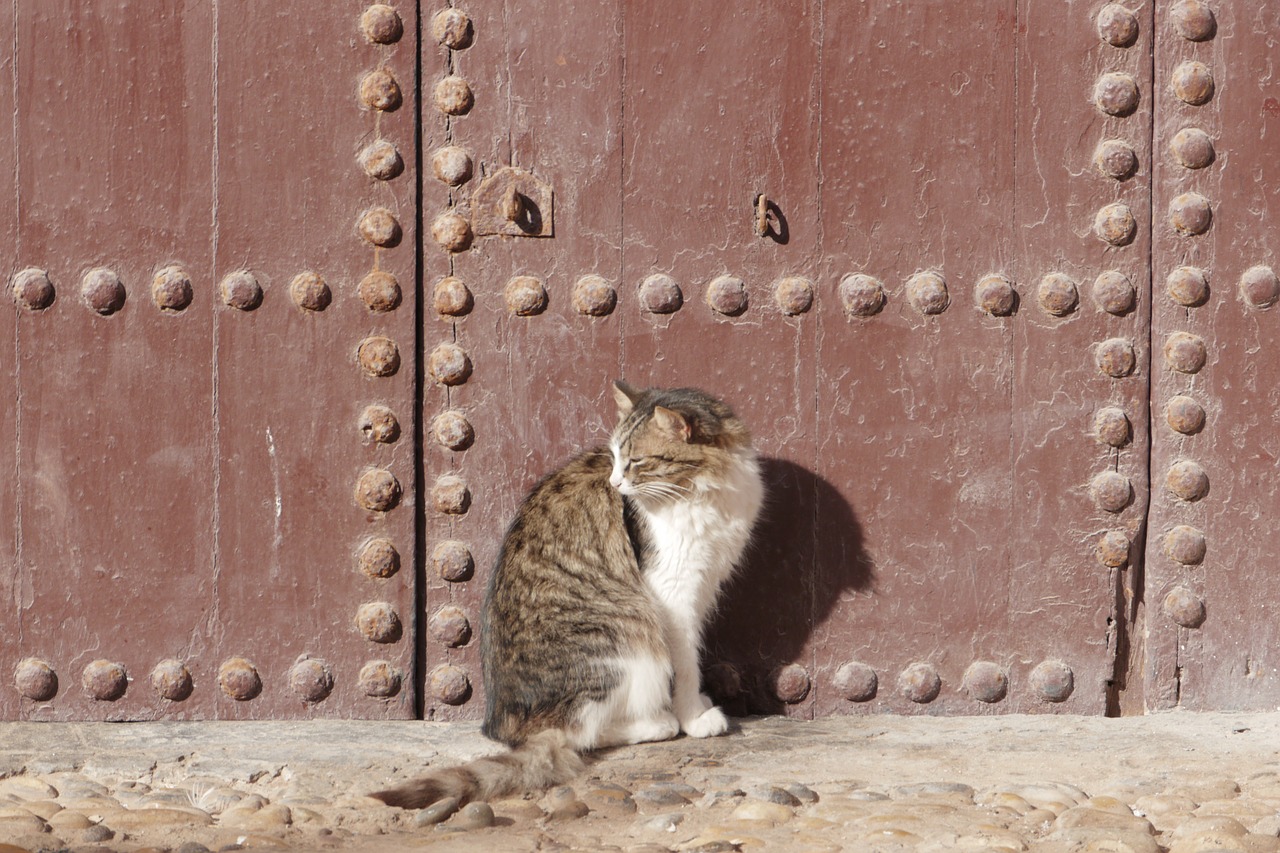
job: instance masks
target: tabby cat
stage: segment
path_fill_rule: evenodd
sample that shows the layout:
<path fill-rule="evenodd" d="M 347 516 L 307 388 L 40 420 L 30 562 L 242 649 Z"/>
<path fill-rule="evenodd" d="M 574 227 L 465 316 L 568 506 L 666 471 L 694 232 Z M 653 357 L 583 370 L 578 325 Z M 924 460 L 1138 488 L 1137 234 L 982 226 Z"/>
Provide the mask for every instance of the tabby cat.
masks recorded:
<path fill-rule="evenodd" d="M 699 659 L 703 628 L 721 587 L 744 552 L 765 494 L 759 464 L 746 427 L 725 404 L 696 389 L 637 390 L 618 380 L 614 388 L 620 418 L 607 447 L 585 451 L 540 482 L 522 504 L 505 538 L 485 601 L 481 651 L 487 698 L 484 734 L 513 748 L 510 752 L 444 770 L 373 795 L 391 805 L 417 809 L 449 797 L 461 803 L 539 790 L 570 780 L 583 769 L 580 754 L 603 747 L 669 739 L 682 732 L 697 738 L 723 734 L 729 725 L 722 711 L 700 692 Z"/>

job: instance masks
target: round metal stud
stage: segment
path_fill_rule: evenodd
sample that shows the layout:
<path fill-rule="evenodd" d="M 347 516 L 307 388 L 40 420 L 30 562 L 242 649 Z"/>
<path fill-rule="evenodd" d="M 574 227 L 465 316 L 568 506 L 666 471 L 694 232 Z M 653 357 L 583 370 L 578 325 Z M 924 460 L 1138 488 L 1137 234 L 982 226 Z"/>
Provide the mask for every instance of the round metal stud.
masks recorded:
<path fill-rule="evenodd" d="M 1131 424 L 1124 410 L 1114 407 L 1104 407 L 1095 414 L 1094 427 L 1095 436 L 1099 442 L 1115 448 L 1123 447 L 1130 442 L 1132 435 Z"/>
<path fill-rule="evenodd" d="M 1115 47 L 1130 47 L 1136 42 L 1139 32 L 1139 23 L 1133 12 L 1119 4 L 1108 4 L 1099 11 L 1096 20 L 1097 29 L 1100 39 Z"/>
<path fill-rule="evenodd" d="M 444 474 L 437 479 L 431 490 L 432 504 L 437 511 L 446 514 L 457 515 L 466 513 L 469 507 L 471 498 L 468 485 L 464 479 L 454 474 Z"/>
<path fill-rule="evenodd" d="M 357 225 L 360 235 L 369 243 L 375 246 L 389 248 L 397 246 L 401 241 L 403 234 L 400 224 L 391 211 L 384 207 L 376 207 L 366 211 L 361 215 Z"/>
<path fill-rule="evenodd" d="M 993 316 L 1002 317 L 1010 316 L 1016 311 L 1018 303 L 1018 295 L 1011 283 L 1001 275 L 994 274 L 985 276 L 979 280 L 975 292 L 975 296 L 978 306 L 985 312 Z"/>
<path fill-rule="evenodd" d="M 1119 513 L 1129 506 L 1133 499 L 1133 489 L 1129 479 L 1115 471 L 1104 471 L 1094 477 L 1089 488 L 1090 497 L 1098 508 L 1110 513 Z"/>
<path fill-rule="evenodd" d="M 123 308 L 126 298 L 125 288 L 117 274 L 107 268 L 96 268 L 88 271 L 82 278 L 81 293 L 84 303 L 98 314 L 105 316 L 113 314 Z"/>
<path fill-rule="evenodd" d="M 1131 541 L 1123 531 L 1112 529 L 1099 538 L 1097 545 L 1097 554 L 1100 562 L 1110 568 L 1120 568 L 1128 565 Z"/>
<path fill-rule="evenodd" d="M 745 312 L 748 306 L 748 297 L 744 282 L 738 277 L 727 275 L 722 275 L 711 281 L 706 290 L 704 298 L 707 304 L 717 313 L 727 316 L 738 316 Z"/>
<path fill-rule="evenodd" d="M 868 317 L 878 314 L 883 308 L 886 302 L 886 295 L 882 284 L 873 277 L 862 274 L 851 274 L 843 278 L 838 288 L 842 305 L 849 316 Z"/>
<path fill-rule="evenodd" d="M 1178 195 L 1169 204 L 1169 221 L 1175 232 L 1181 235 L 1201 235 L 1208 231 L 1212 222 L 1212 210 L 1209 200 L 1199 193 L 1189 192 Z"/>
<path fill-rule="evenodd" d="M 772 694 L 779 700 L 787 704 L 797 704 L 807 697 L 811 688 L 811 679 L 806 670 L 798 664 L 792 663 L 777 668 L 770 673 L 769 682 Z"/>
<path fill-rule="evenodd" d="M 1185 374 L 1196 374 L 1205 366 L 1207 359 L 1207 349 L 1204 340 L 1198 336 L 1187 332 L 1174 332 L 1167 336 L 1163 351 L 1165 361 L 1172 370 Z"/>
<path fill-rule="evenodd" d="M 360 151 L 357 157 L 357 162 L 366 175 L 377 180 L 387 181 L 395 178 L 402 174 L 404 169 L 404 162 L 399 152 L 393 144 L 383 139 L 377 139 Z"/>
<path fill-rule="evenodd" d="M 1052 316 L 1061 317 L 1071 313 L 1076 309 L 1079 300 L 1077 286 L 1071 278 L 1061 273 L 1051 273 L 1042 277 L 1037 290 L 1037 296 L 1039 304 L 1044 311 Z"/>
<path fill-rule="evenodd" d="M 28 268 L 20 271 L 12 278 L 11 293 L 16 304 L 30 311 L 41 311 L 53 304 L 55 297 L 55 289 L 46 271 L 38 268 Z"/>
<path fill-rule="evenodd" d="M 1280 279 L 1270 267 L 1263 265 L 1256 265 L 1245 271 L 1240 278 L 1239 286 L 1242 298 L 1251 307 L 1261 309 L 1269 308 L 1280 299 Z"/>
<path fill-rule="evenodd" d="M 1099 110 L 1108 115 L 1122 117 L 1130 115 L 1138 108 L 1140 101 L 1140 94 L 1137 82 L 1132 75 L 1122 72 L 1109 72 L 1100 76 L 1094 86 L 1093 101 Z"/>
<path fill-rule="evenodd" d="M 1097 344 L 1095 350 L 1095 364 L 1101 372 L 1113 378 L 1122 378 L 1131 375 L 1136 367 L 1136 356 L 1132 342 L 1122 338 L 1112 338 Z"/>
<path fill-rule="evenodd" d="M 436 85 L 434 91 L 434 102 L 436 106 L 442 113 L 452 116 L 460 116 L 468 113 L 474 104 L 474 97 L 467 80 L 453 74 L 440 80 Z"/>
<path fill-rule="evenodd" d="M 1047 660 L 1036 666 L 1029 675 L 1029 682 L 1033 690 L 1045 701 L 1057 703 L 1066 701 L 1074 690 L 1074 676 L 1070 667 L 1060 660 Z"/>
<path fill-rule="evenodd" d="M 472 634 L 471 627 L 465 613 L 461 608 L 451 605 L 445 605 L 432 614 L 428 621 L 428 629 L 431 635 L 439 642 L 448 647 L 454 648 L 464 646 L 470 641 Z"/>
<path fill-rule="evenodd" d="M 157 272 L 153 278 L 151 292 L 154 304 L 163 311 L 174 313 L 183 311 L 191 304 L 193 297 L 193 289 L 189 275 L 181 266 L 169 265 Z"/>
<path fill-rule="evenodd" d="M 465 350 L 453 343 L 446 342 L 440 344 L 433 350 L 428 359 L 428 371 L 435 381 L 446 386 L 455 386 L 465 383 L 472 373 L 472 364 Z"/>
<path fill-rule="evenodd" d="M 241 270 L 231 273 L 224 277 L 220 284 L 220 289 L 222 300 L 227 306 L 243 311 L 251 311 L 259 307 L 263 300 L 263 290 L 256 278 L 248 271 Z"/>
<path fill-rule="evenodd" d="M 1175 134 L 1170 143 L 1170 150 L 1175 160 L 1183 167 L 1189 169 L 1202 169 L 1212 164 L 1216 158 L 1216 153 L 1212 140 L 1207 133 L 1199 128 L 1192 127 L 1181 130 Z"/>
<path fill-rule="evenodd" d="M 465 49 L 471 45 L 473 37 L 473 30 L 471 22 L 468 16 L 460 10 L 455 8 L 449 8 L 440 11 L 433 16 L 431 23 L 431 35 L 441 45 L 454 50 Z"/>
<path fill-rule="evenodd" d="M 371 272 L 362 279 L 357 288 L 358 294 L 368 310 L 377 313 L 385 313 L 393 310 L 401 304 L 402 292 L 397 278 L 389 272 L 376 270 Z"/>
<path fill-rule="evenodd" d="M 540 314 L 547 308 L 548 296 L 542 282 L 534 276 L 521 275 L 510 279 L 504 289 L 504 298 L 509 311 L 518 316 L 532 316 Z"/>
<path fill-rule="evenodd" d="M 358 479 L 355 491 L 355 499 L 358 505 L 369 511 L 384 512 L 391 510 L 398 504 L 402 493 L 400 484 L 397 478 L 385 469 L 373 468 L 365 471 Z"/>
<path fill-rule="evenodd" d="M 1203 600 L 1191 590 L 1183 586 L 1177 586 L 1170 590 L 1166 595 L 1162 603 L 1162 609 L 1168 618 L 1179 626 L 1187 628 L 1199 628 L 1206 619 L 1206 612 Z"/>
<path fill-rule="evenodd" d="M 150 674 L 150 683 L 154 691 L 162 698 L 169 701 L 183 701 L 190 697 L 193 691 L 193 682 L 189 669 L 178 659 L 165 659 L 156 664 Z"/>
<path fill-rule="evenodd" d="M 435 286 L 433 292 L 433 306 L 437 313 L 446 316 L 464 316 L 470 312 L 474 304 L 472 294 L 461 280 L 451 275 L 440 280 Z"/>
<path fill-rule="evenodd" d="M 357 555 L 357 564 L 361 572 L 370 578 L 379 579 L 386 579 L 392 577 L 400 570 L 400 556 L 397 550 L 389 540 L 382 538 L 376 538 L 366 542 Z"/>
<path fill-rule="evenodd" d="M 862 662 L 851 661 L 843 664 L 837 671 L 834 678 L 834 685 L 837 691 L 847 702 L 868 702 L 876 696 L 878 688 L 878 676 L 872 667 Z"/>
<path fill-rule="evenodd" d="M 1216 32 L 1216 19 L 1210 7 L 1202 0 L 1182 0 L 1171 7 L 1168 14 L 1171 23 L 1180 36 L 1191 41 L 1202 41 L 1212 38 Z"/>
<path fill-rule="evenodd" d="M 461 411 L 446 411 L 436 416 L 432 423 L 432 435 L 440 445 L 451 450 L 458 451 L 466 450 L 473 444 L 475 436 L 473 426 Z"/>
<path fill-rule="evenodd" d="M 394 413 L 386 406 L 375 404 L 365 408 L 358 421 L 358 426 L 366 440 L 381 444 L 387 444 L 395 442 L 400 434 L 400 425 Z"/>
<path fill-rule="evenodd" d="M 361 102 L 373 109 L 381 111 L 393 111 L 399 108 L 403 102 L 402 92 L 395 77 L 388 69 L 380 68 L 369 73 L 360 81 L 359 94 Z"/>
<path fill-rule="evenodd" d="M 967 668 L 962 678 L 961 689 L 974 700 L 990 704 L 999 702 L 1006 697 L 1008 689 L 1008 676 L 1004 668 L 993 662 L 987 661 L 976 661 Z"/>
<path fill-rule="evenodd" d="M 683 304 L 683 294 L 678 284 L 669 275 L 658 273 L 649 276 L 643 281 L 640 287 L 639 294 L 641 304 L 649 313 L 662 314 L 669 314 L 679 310 Z"/>
<path fill-rule="evenodd" d="M 431 560 L 436 573 L 441 579 L 453 583 L 468 581 L 472 576 L 474 571 L 474 561 L 471 553 L 464 543 L 454 540 L 446 540 L 437 544 L 432 552 Z"/>
<path fill-rule="evenodd" d="M 367 663 L 362 667 L 358 675 L 357 682 L 359 688 L 365 695 L 375 698 L 388 698 L 396 696 L 400 691 L 402 683 L 402 675 L 390 662 L 383 660 L 375 660 Z"/>
<path fill-rule="evenodd" d="M 334 676 L 327 662 L 323 660 L 303 657 L 290 668 L 288 678 L 290 689 L 307 703 L 319 703 L 329 696 L 334 686 Z"/>
<path fill-rule="evenodd" d="M 1174 561 L 1184 565 L 1198 565 L 1202 563 L 1207 553 L 1207 542 L 1203 532 L 1189 525 L 1179 525 L 1170 529 L 1165 535 L 1163 542 L 1165 552 Z"/>
<path fill-rule="evenodd" d="M 1206 472 L 1198 463 L 1188 460 L 1181 460 L 1171 465 L 1166 475 L 1166 487 L 1175 497 L 1188 502 L 1197 501 L 1208 495 L 1210 488 L 1210 483 Z"/>
<path fill-rule="evenodd" d="M 471 687 L 467 673 L 463 668 L 448 664 L 438 666 L 432 670 L 428 677 L 428 683 L 430 692 L 433 697 L 443 703 L 456 706 L 465 703 L 471 696 Z"/>
<path fill-rule="evenodd" d="M 237 701 L 249 701 L 261 694 L 262 682 L 256 667 L 248 660 L 242 657 L 234 657 L 227 660 L 220 666 L 218 679 L 220 687 L 224 694 Z"/>
<path fill-rule="evenodd" d="M 900 674 L 898 680 L 899 692 L 906 698 L 915 703 L 924 704 L 931 702 L 939 695 L 941 688 L 941 679 L 934 666 L 926 662 L 916 662 L 907 666 Z"/>
<path fill-rule="evenodd" d="M 1137 172 L 1140 164 L 1134 148 L 1127 141 L 1116 139 L 1107 139 L 1099 143 L 1095 150 L 1093 162 L 1098 171 L 1103 175 L 1118 181 L 1126 180 Z"/>
<path fill-rule="evenodd" d="M 1135 310 L 1137 299 L 1136 290 L 1127 276 L 1116 270 L 1109 270 L 1102 273 L 1096 278 L 1092 290 L 1092 300 L 1099 309 L 1116 316 L 1123 316 Z"/>
<path fill-rule="evenodd" d="M 400 357 L 398 348 L 392 339 L 381 336 L 372 336 L 362 341 L 359 345 L 357 351 L 357 360 L 364 372 L 372 377 L 386 377 L 394 375 L 398 371 L 400 364 Z"/>
<path fill-rule="evenodd" d="M 920 313 L 926 315 L 937 315 L 943 313 L 949 305 L 949 297 L 945 281 L 941 275 L 933 272 L 923 272 L 912 276 L 907 282 L 906 291 L 909 303 Z"/>
<path fill-rule="evenodd" d="M 55 670 L 45 661 L 35 658 L 26 658 L 19 661 L 15 668 L 14 679 L 15 686 L 22 696 L 33 701 L 44 702 L 52 700 L 57 695 L 59 683 Z"/>
<path fill-rule="evenodd" d="M 436 178 L 448 186 L 457 187 L 467 182 L 473 176 L 473 164 L 471 156 L 465 149 L 455 146 L 447 146 L 436 150 L 431 157 L 432 170 Z"/>
<path fill-rule="evenodd" d="M 403 35 L 403 23 L 398 13 L 393 7 L 383 4 L 374 4 L 367 8 L 360 16 L 360 28 L 366 40 L 375 44 L 392 44 L 398 41 Z"/>
<path fill-rule="evenodd" d="M 1210 295 L 1210 288 L 1207 275 L 1204 270 L 1188 266 L 1181 266 L 1171 271 L 1166 280 L 1166 292 L 1174 302 L 1185 307 L 1199 307 L 1206 303 Z"/>
<path fill-rule="evenodd" d="M 797 276 L 788 276 L 780 279 L 774 284 L 774 294 L 776 303 L 781 311 L 788 316 L 796 316 L 809 311 L 813 303 L 815 293 L 814 284 L 807 279 Z"/>
<path fill-rule="evenodd" d="M 383 644 L 399 642 L 403 633 L 401 621 L 391 604 L 384 602 L 369 602 L 360 605 L 357 610 L 355 621 L 357 628 L 370 641 Z"/>
<path fill-rule="evenodd" d="M 299 274 L 292 279 L 289 290 L 291 297 L 297 306 L 306 312 L 319 312 L 325 310 L 331 303 L 332 295 L 328 286 L 321 276 L 311 271 L 307 271 Z"/>
<path fill-rule="evenodd" d="M 581 314 L 591 316 L 606 316 L 615 309 L 617 298 L 616 290 L 602 277 L 597 275 L 587 275 L 580 278 L 574 286 L 571 299 L 575 311 Z"/>
<path fill-rule="evenodd" d="M 1165 406 L 1165 416 L 1168 424 L 1174 431 L 1184 435 L 1192 435 L 1198 433 L 1204 427 L 1206 420 L 1206 413 L 1202 406 L 1192 398 L 1182 395 L 1178 395 L 1171 398 Z"/>
<path fill-rule="evenodd" d="M 1095 216 L 1094 231 L 1098 238 L 1111 245 L 1119 247 L 1129 245 L 1137 235 L 1137 223 L 1131 209 L 1123 203 L 1112 203 L 1101 208 Z"/>
<path fill-rule="evenodd" d="M 450 210 L 439 215 L 433 222 L 431 228 L 432 238 L 437 244 L 450 253 L 456 253 L 464 251 L 470 247 L 473 237 L 470 224 L 467 220 L 455 211 Z"/>
<path fill-rule="evenodd" d="M 1211 70 L 1203 63 L 1192 60 L 1181 62 L 1171 74 L 1171 88 L 1178 98 L 1189 105 L 1198 106 L 1205 104 L 1214 96 L 1214 82 Z"/>
<path fill-rule="evenodd" d="M 82 680 L 83 688 L 92 699 L 100 701 L 116 701 L 125 694 L 128 684 L 127 674 L 122 664 L 102 659 L 90 663 L 83 669 Z"/>
<path fill-rule="evenodd" d="M 743 679 L 738 667 L 731 663 L 722 661 L 709 666 L 703 673 L 703 680 L 709 695 L 720 701 L 731 701 L 741 696 L 743 692 Z"/>

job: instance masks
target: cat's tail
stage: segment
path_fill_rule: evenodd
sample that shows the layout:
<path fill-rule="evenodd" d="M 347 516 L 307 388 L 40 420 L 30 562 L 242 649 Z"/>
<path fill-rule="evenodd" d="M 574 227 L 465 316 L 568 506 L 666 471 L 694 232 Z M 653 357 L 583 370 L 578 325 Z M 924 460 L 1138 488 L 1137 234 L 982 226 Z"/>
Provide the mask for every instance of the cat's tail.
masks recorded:
<path fill-rule="evenodd" d="M 423 808 L 442 799 L 456 798 L 459 805 L 475 800 L 487 800 L 540 791 L 570 781 L 581 773 L 585 766 L 582 757 L 569 745 L 564 732 L 558 729 L 550 729 L 534 735 L 508 753 L 478 759 L 459 766 L 441 769 L 393 788 L 369 794 L 389 805 L 404 808 Z"/>

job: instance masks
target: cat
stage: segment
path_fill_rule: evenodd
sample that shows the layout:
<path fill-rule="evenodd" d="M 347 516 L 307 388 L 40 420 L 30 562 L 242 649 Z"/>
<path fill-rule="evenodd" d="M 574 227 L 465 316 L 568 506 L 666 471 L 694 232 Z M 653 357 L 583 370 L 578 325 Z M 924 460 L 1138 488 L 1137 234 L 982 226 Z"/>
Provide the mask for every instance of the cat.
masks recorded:
<path fill-rule="evenodd" d="M 681 732 L 700 739 L 728 731 L 726 715 L 701 691 L 699 662 L 703 628 L 721 589 L 745 551 L 765 496 L 761 469 L 746 426 L 727 405 L 696 389 L 638 390 L 619 380 L 613 384 L 619 419 L 607 446 L 585 451 L 541 481 L 524 500 L 506 536 L 485 598 L 481 651 L 487 698 L 483 734 L 510 747 L 511 751 L 438 772 L 371 795 L 395 807 L 420 808 L 450 797 L 457 804 L 537 791 L 569 781 L 585 768 L 581 755 L 603 747 L 671 739 Z"/>

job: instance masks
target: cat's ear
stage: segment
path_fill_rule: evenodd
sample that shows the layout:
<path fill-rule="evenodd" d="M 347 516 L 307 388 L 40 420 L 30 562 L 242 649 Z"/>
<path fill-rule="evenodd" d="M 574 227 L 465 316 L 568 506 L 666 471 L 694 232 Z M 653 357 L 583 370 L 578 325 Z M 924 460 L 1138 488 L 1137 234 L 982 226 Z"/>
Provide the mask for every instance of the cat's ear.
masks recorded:
<path fill-rule="evenodd" d="M 673 440 L 688 443 L 692 436 L 692 427 L 688 419 L 678 412 L 661 406 L 655 406 L 653 418 L 655 424 L 663 434 Z"/>
<path fill-rule="evenodd" d="M 620 420 L 626 418 L 633 410 L 635 401 L 642 394 L 623 380 L 619 379 L 614 381 L 614 394 L 618 409 Z"/>

